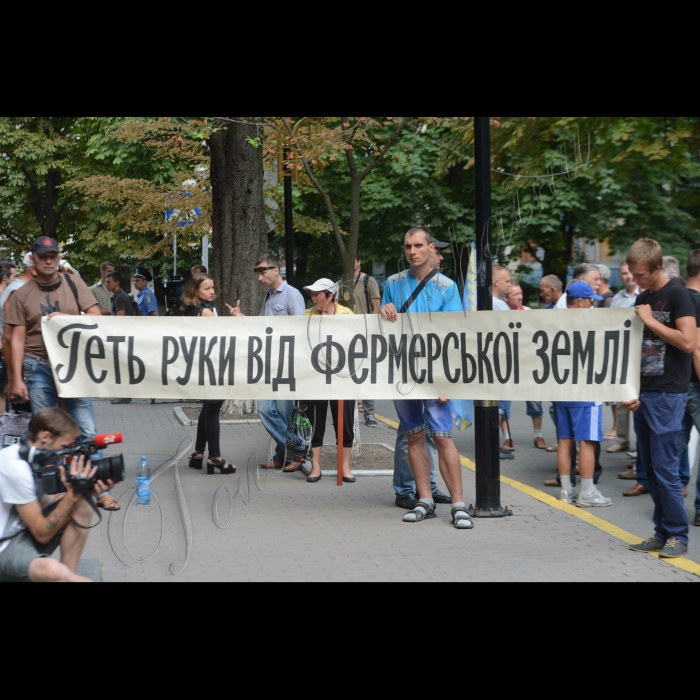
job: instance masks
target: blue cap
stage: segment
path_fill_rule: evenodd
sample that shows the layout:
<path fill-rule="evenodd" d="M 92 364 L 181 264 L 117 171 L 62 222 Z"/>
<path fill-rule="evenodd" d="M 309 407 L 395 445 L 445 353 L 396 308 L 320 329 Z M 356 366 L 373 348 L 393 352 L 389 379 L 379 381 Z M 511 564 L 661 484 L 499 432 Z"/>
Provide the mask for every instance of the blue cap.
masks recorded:
<path fill-rule="evenodd" d="M 592 299 L 596 301 L 602 301 L 603 297 L 596 295 L 590 285 L 582 281 L 577 281 L 570 285 L 567 291 L 568 298 L 575 299 Z"/>

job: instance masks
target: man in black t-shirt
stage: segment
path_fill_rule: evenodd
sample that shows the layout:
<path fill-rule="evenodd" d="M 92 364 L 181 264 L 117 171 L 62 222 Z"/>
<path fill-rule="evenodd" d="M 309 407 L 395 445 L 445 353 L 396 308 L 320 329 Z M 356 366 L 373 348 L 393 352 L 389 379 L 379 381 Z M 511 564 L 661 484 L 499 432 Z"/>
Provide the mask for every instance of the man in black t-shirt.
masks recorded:
<path fill-rule="evenodd" d="M 691 373 L 692 357 L 696 345 L 697 325 L 695 305 L 688 290 L 671 280 L 662 272 L 663 256 L 660 244 L 650 239 L 642 239 L 631 248 L 626 261 L 639 287 L 647 289 L 636 301 L 636 313 L 645 325 L 642 354 L 641 398 L 626 405 L 635 415 L 639 457 L 637 467 L 641 484 L 645 478 L 655 505 L 654 521 L 656 528 L 655 536 L 643 543 L 630 548 L 635 551 L 660 554 L 663 559 L 680 558 L 688 552 L 689 527 L 679 472 L 677 437 L 686 408 Z"/>
<path fill-rule="evenodd" d="M 132 299 L 122 288 L 124 279 L 121 273 L 115 271 L 108 274 L 106 279 L 105 286 L 112 295 L 112 316 L 134 316 L 134 309 Z"/>
<path fill-rule="evenodd" d="M 689 485 L 691 474 L 688 444 L 694 427 L 700 432 L 700 278 L 700 250 L 696 250 L 690 256 L 687 264 L 688 278 L 687 288 L 691 295 L 696 306 L 698 327 L 695 351 L 693 357 L 693 364 L 687 404 L 681 430 L 677 440 L 680 462 L 679 466 L 682 484 L 686 487 Z M 694 525 L 700 528 L 700 474 L 698 475 L 697 496 L 695 504 L 696 515 Z"/>

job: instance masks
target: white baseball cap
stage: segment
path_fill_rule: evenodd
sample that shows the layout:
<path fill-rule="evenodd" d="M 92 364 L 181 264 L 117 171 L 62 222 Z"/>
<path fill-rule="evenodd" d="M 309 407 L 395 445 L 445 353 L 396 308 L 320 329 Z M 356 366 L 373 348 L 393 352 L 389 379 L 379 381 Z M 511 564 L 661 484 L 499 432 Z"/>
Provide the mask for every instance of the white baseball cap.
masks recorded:
<path fill-rule="evenodd" d="M 334 295 L 337 295 L 339 291 L 339 287 L 338 284 L 328 279 L 321 279 L 311 286 L 303 288 L 307 291 L 314 292 L 328 292 Z"/>
<path fill-rule="evenodd" d="M 27 269 L 34 267 L 33 258 L 31 253 L 27 253 L 24 257 L 23 259 L 23 263 L 22 263 L 24 268 Z"/>

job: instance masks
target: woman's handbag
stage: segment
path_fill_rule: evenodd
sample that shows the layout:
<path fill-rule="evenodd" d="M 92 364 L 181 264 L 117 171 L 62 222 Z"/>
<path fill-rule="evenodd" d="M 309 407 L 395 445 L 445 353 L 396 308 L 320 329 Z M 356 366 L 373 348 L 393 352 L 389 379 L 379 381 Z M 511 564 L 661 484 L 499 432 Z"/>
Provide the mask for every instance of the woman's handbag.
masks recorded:
<path fill-rule="evenodd" d="M 302 466 L 302 471 L 307 472 L 304 468 L 311 459 L 313 434 L 314 434 L 314 428 L 306 413 L 306 407 L 297 403 L 287 432 L 286 449 L 286 461 L 293 464 L 298 464 Z"/>

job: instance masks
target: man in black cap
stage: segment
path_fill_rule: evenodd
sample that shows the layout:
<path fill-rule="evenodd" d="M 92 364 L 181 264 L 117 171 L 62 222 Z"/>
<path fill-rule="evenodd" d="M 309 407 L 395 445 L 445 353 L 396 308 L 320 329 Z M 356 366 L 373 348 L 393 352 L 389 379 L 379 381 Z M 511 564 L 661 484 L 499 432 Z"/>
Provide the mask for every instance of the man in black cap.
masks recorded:
<path fill-rule="evenodd" d="M 450 243 L 443 243 L 433 238 L 433 242 L 435 249 L 430 258 L 431 265 L 436 271 L 441 272 L 444 259 L 443 253 L 452 246 Z"/>
<path fill-rule="evenodd" d="M 60 249 L 55 239 L 42 235 L 35 243 L 32 249 L 34 278 L 13 294 L 5 322 L 12 327 L 12 359 L 13 363 L 11 400 L 17 404 L 30 401 L 33 415 L 45 408 L 59 407 L 59 394 L 42 334 L 42 318 L 58 315 L 79 316 L 82 312 L 87 316 L 102 316 L 97 301 L 83 280 L 78 277 L 59 273 Z M 68 398 L 62 397 L 61 401 L 81 429 L 80 443 L 88 443 L 97 436 L 92 398 Z M 98 505 L 110 512 L 121 509 L 110 493 L 101 495 Z"/>
<path fill-rule="evenodd" d="M 153 280 L 153 276 L 148 270 L 138 265 L 135 270 L 133 282 L 134 286 L 138 293 L 136 300 L 143 316 L 146 317 L 159 317 L 159 309 L 155 294 L 148 286 Z"/>
<path fill-rule="evenodd" d="M 153 276 L 148 270 L 141 266 L 137 266 L 134 273 L 133 284 L 138 293 L 136 300 L 143 316 L 147 317 L 151 316 L 155 317 L 159 316 L 159 309 L 155 294 L 149 287 L 148 284 L 153 281 Z M 111 403 L 114 405 L 128 405 L 132 403 L 132 399 L 124 398 L 114 399 Z M 150 402 L 154 404 L 155 400 Z"/>

